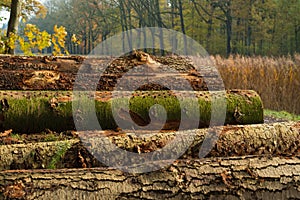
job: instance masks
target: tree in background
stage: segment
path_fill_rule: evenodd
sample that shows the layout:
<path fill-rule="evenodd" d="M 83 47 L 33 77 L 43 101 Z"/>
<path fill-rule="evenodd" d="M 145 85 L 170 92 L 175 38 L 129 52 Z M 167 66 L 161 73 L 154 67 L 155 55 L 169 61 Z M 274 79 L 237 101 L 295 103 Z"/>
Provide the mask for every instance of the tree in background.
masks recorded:
<path fill-rule="evenodd" d="M 10 10 L 10 17 L 8 22 L 8 26 L 6 35 L 9 40 L 10 37 L 14 37 L 15 33 L 17 35 L 20 18 L 23 17 L 23 19 L 27 19 L 28 16 L 34 13 L 37 16 L 45 16 L 46 12 L 46 9 L 39 1 L 35 0 L 24 0 L 26 1 L 18 0 L 4 0 L 0 5 L 3 8 Z M 14 49 L 9 47 L 11 45 L 6 45 L 6 53 L 13 54 L 14 54 Z"/>
<path fill-rule="evenodd" d="M 282 55 L 293 54 L 300 51 L 300 0 L 294 0 L 181 0 L 85 0 L 49 0 L 44 3 L 48 11 L 47 15 L 44 19 L 32 18 L 27 23 L 36 24 L 41 30 L 45 30 L 52 35 L 54 25 L 62 26 L 66 27 L 68 34 L 66 39 L 68 51 L 75 54 L 88 54 L 98 44 L 105 40 L 109 37 L 121 32 L 126 32 L 123 37 L 129 42 L 132 38 L 131 29 L 146 27 L 160 27 L 172 29 L 183 33 L 193 38 L 205 47 L 210 54 L 220 54 L 226 56 L 232 54 L 255 55 Z M 76 34 L 81 41 L 81 45 L 77 45 L 72 44 L 72 34 Z M 139 35 L 136 39 L 139 44 L 147 43 L 146 38 Z M 163 38 L 163 33 L 153 33 L 150 37 Z M 163 39 L 155 39 L 159 44 L 159 48 L 163 48 L 164 44 Z M 173 42 L 176 49 L 176 37 Z M 107 51 L 107 47 L 103 46 L 102 49 Z M 36 0 L 26 0 L 34 2 Z"/>
<path fill-rule="evenodd" d="M 21 0 L 11 0 L 11 6 L 9 22 L 8 21 L 7 38 L 13 37 L 12 36 L 13 34 L 17 34 L 18 31 L 19 19 L 21 15 Z M 14 49 L 8 46 L 5 53 L 14 54 Z"/>

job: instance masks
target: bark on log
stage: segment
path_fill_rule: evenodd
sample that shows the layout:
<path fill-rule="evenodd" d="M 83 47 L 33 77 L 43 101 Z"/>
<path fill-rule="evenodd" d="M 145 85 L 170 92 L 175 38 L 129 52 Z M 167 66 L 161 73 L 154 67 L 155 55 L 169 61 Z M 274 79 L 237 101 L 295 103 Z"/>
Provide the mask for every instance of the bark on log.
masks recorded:
<path fill-rule="evenodd" d="M 92 132 L 78 133 L 81 138 L 81 142 L 77 139 L 65 141 L 7 145 L 0 145 L 0 170 L 17 169 L 36 169 L 49 168 L 51 161 L 56 160 L 53 167 L 58 168 L 69 168 L 96 167 L 105 166 L 105 163 L 99 163 L 107 157 L 111 164 L 117 163 L 121 166 L 131 162 L 143 163 L 143 161 L 126 158 L 122 158 L 120 154 L 114 154 L 114 149 L 109 149 L 109 146 L 103 146 L 102 137 L 106 136 L 110 142 L 125 151 L 132 152 L 142 155 L 150 152 L 154 152 L 153 157 L 162 159 L 166 156 L 170 156 L 175 157 L 177 152 L 182 150 L 184 143 L 176 142 L 175 137 L 179 135 L 184 138 L 190 138 L 192 134 L 195 134 L 194 140 L 189 144 L 188 148 L 181 157 L 183 159 L 192 159 L 199 158 L 199 152 L 207 135 L 209 129 L 201 129 L 193 131 L 165 132 L 160 133 L 149 132 L 142 132 L 149 134 L 135 136 L 132 132 L 124 133 L 118 133 L 110 131 Z M 210 152 L 206 157 L 224 157 L 256 155 L 259 156 L 300 156 L 300 122 L 289 122 L 285 123 L 266 124 L 262 125 L 227 126 L 220 128 L 220 134 L 217 138 L 211 149 L 203 149 Z M 175 140 L 175 144 L 168 155 L 163 155 L 159 150 Z M 58 159 L 54 157 L 60 155 Z M 60 151 L 65 148 L 64 152 Z"/>
<path fill-rule="evenodd" d="M 199 158 L 199 154 L 201 149 L 201 156 L 212 157 L 240 156 L 251 155 L 263 155 L 274 156 L 279 155 L 284 156 L 299 155 L 300 149 L 300 122 L 295 123 L 281 123 L 257 125 L 233 126 L 218 127 L 213 129 L 202 129 L 185 131 L 171 132 L 155 134 L 149 132 L 144 135 L 139 132 L 134 133 L 132 132 L 118 136 L 113 135 L 108 137 L 110 143 L 102 138 L 98 133 L 90 132 L 79 133 L 79 134 L 84 145 L 93 155 L 97 155 L 97 158 L 103 162 L 121 166 L 130 163 L 143 163 L 143 157 L 137 157 L 120 155 L 113 145 L 108 145 L 112 143 L 121 149 L 140 154 L 146 154 L 153 151 L 152 159 L 171 159 L 177 156 L 186 159 L 195 158 Z M 110 157 L 104 157 L 109 153 Z M 165 151 L 160 151 L 163 147 Z M 185 147 L 188 150 L 184 151 Z M 147 156 L 145 160 L 149 159 Z"/>
<path fill-rule="evenodd" d="M 217 123 L 234 124 L 252 124 L 263 123 L 263 106 L 259 95 L 253 91 L 236 91 L 228 91 L 227 94 L 221 92 L 208 93 L 210 92 L 182 92 L 180 97 L 169 91 L 160 91 L 136 92 L 132 95 L 131 92 L 119 92 L 117 97 L 112 98 L 112 94 L 107 92 L 97 92 L 96 97 L 95 110 L 102 129 L 115 129 L 122 124 L 121 128 L 131 128 L 137 125 L 140 127 L 145 126 L 151 123 L 153 128 L 157 130 L 164 129 L 169 129 L 178 130 L 181 126 L 185 129 L 209 127 L 212 119 L 211 109 L 213 105 L 218 117 L 227 114 L 224 122 L 218 119 Z M 49 129 L 56 131 L 74 130 L 73 112 L 72 105 L 72 93 L 68 92 L 22 92 L 0 91 L 2 125 L 2 129 L 12 129 L 16 132 L 26 133 L 39 132 Z M 80 100 L 80 104 L 75 114 L 78 123 L 85 123 L 93 113 L 86 113 L 85 109 L 94 103 L 94 97 L 89 100 Z M 167 115 L 166 124 L 161 124 L 166 120 L 160 118 L 163 114 L 161 110 L 154 110 L 152 114 L 150 108 L 156 104 L 160 104 L 164 107 Z M 130 112 L 123 109 L 129 99 Z M 93 130 L 94 127 L 82 125 L 85 130 Z M 227 111 L 225 109 L 227 99 Z M 223 98 L 224 104 L 220 103 Z M 112 115 L 116 112 L 116 116 Z"/>
<path fill-rule="evenodd" d="M 79 139 L 62 141 L 50 142 L 41 142 L 25 144 L 0 145 L 0 159 L 1 161 L 0 166 L 0 170 L 17 169 L 41 169 L 54 168 L 58 168 L 62 158 L 68 151 L 71 151 L 72 147 L 76 146 L 79 151 Z"/>
<path fill-rule="evenodd" d="M 129 174 L 116 170 L 106 168 L 57 170 L 30 170 L 4 171 L 0 172 L 0 186 L 1 190 L 0 199 L 41 199 L 45 200 L 50 199 L 181 199 L 257 199 L 298 199 L 300 196 L 300 159 L 296 157 L 288 159 L 277 157 L 273 158 L 261 157 L 239 157 L 237 158 L 222 158 L 195 160 L 179 160 L 164 169 L 157 171 L 144 174 Z"/>
<path fill-rule="evenodd" d="M 37 56 L 33 57 L 21 56 L 0 56 L 0 89 L 5 90 L 72 90 L 78 70 L 81 69 L 82 75 L 87 77 L 86 82 L 82 85 L 82 89 L 85 90 L 96 83 L 91 80 L 99 81 L 97 88 L 98 91 L 113 91 L 119 79 L 130 70 L 135 69 L 133 74 L 128 78 L 127 83 L 130 79 L 130 84 L 124 83 L 122 86 L 124 90 L 131 90 L 132 87 L 142 90 L 161 90 L 166 89 L 166 86 L 154 84 L 150 83 L 155 82 L 165 83 L 165 77 L 173 77 L 168 82 L 180 90 L 186 90 L 182 80 L 187 80 L 195 91 L 208 91 L 208 81 L 210 84 L 210 89 L 222 84 L 222 80 L 213 74 L 210 69 L 202 69 L 203 73 L 205 70 L 205 76 L 196 72 L 191 62 L 181 57 L 155 57 L 154 60 L 162 65 L 169 67 L 171 71 L 176 71 L 177 73 L 168 72 L 156 74 L 154 73 L 148 73 L 148 70 L 141 70 L 137 67 L 147 64 L 147 60 L 141 60 L 134 56 L 126 56 L 118 58 L 98 58 L 75 56 L 60 57 L 46 56 Z M 151 81 L 148 85 L 141 85 L 141 80 L 145 80 L 146 75 Z"/>

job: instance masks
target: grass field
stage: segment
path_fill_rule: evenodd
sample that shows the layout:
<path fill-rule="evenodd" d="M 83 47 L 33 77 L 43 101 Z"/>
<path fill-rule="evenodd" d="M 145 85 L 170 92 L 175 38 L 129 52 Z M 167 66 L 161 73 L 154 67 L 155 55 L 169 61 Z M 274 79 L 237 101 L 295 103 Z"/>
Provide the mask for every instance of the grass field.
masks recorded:
<path fill-rule="evenodd" d="M 261 97 L 265 108 L 267 109 L 279 111 L 285 111 L 296 114 L 300 114 L 300 55 L 296 55 L 293 57 L 281 57 L 277 58 L 271 57 L 261 57 L 259 56 L 255 57 L 233 56 L 225 59 L 218 56 L 212 57 L 212 59 L 215 63 L 224 81 L 226 89 L 249 89 L 257 91 Z"/>
<path fill-rule="evenodd" d="M 276 111 L 265 109 L 264 112 L 264 116 L 268 117 L 272 117 L 274 118 L 286 120 L 291 121 L 300 121 L 300 115 L 297 115 L 289 113 L 285 111 Z"/>

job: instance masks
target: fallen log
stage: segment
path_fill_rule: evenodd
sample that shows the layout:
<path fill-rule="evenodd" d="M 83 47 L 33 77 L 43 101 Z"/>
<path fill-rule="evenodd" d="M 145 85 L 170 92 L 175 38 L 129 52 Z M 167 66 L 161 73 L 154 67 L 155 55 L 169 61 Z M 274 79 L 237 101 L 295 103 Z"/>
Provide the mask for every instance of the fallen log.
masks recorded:
<path fill-rule="evenodd" d="M 300 149 L 300 122 L 292 122 L 290 123 L 260 124 L 256 125 L 242 125 L 219 127 L 211 129 L 203 129 L 172 132 L 153 133 L 149 132 L 144 133 L 140 132 L 135 132 L 124 133 L 118 136 L 114 135 L 108 136 L 108 139 L 103 139 L 102 135 L 108 135 L 104 132 L 100 133 L 90 131 L 78 133 L 82 142 L 85 147 L 102 162 L 111 166 L 125 166 L 137 163 L 142 163 L 148 160 L 153 160 L 177 158 L 192 159 L 197 158 L 201 155 L 207 157 L 217 157 L 246 156 L 248 155 L 287 156 L 299 155 Z M 140 154 L 146 156 L 129 156 L 128 152 L 132 152 L 136 155 Z M 124 155 L 122 150 L 128 151 Z"/>
<path fill-rule="evenodd" d="M 73 140 L 60 141 L 46 142 L 40 142 L 24 144 L 0 145 L 0 159 L 1 161 L 0 166 L 0 170 L 15 169 L 45 169 L 58 168 L 62 158 L 67 152 L 72 150 L 72 147 L 76 146 L 79 150 L 78 144 L 79 146 L 79 142 L 78 138 Z"/>
<path fill-rule="evenodd" d="M 249 199 L 297 199 L 300 195 L 300 159 L 297 157 L 287 159 L 278 157 L 271 158 L 263 157 L 239 157 L 237 158 L 220 158 L 196 160 L 178 160 L 166 168 L 156 171 L 143 174 L 130 174 L 117 170 L 106 168 L 82 169 L 40 170 L 24 170 L 0 171 L 0 199 L 41 199 L 45 200 L 50 199 L 156 199 Z"/>
<path fill-rule="evenodd" d="M 127 81 L 131 80 L 130 84 L 123 84 L 122 87 L 129 90 L 132 86 L 141 90 L 160 90 L 167 89 L 164 85 L 150 84 L 156 82 L 164 83 L 165 78 L 169 77 L 168 81 L 179 89 L 186 90 L 182 85 L 183 79 L 187 80 L 195 91 L 208 91 L 207 83 L 210 82 L 211 89 L 222 82 L 214 74 L 203 77 L 203 74 L 195 73 L 195 69 L 187 59 L 178 56 L 168 57 L 156 57 L 152 56 L 156 62 L 171 69 L 167 71 L 176 71 L 177 73 L 170 73 L 149 74 L 147 70 L 139 70 L 138 67 L 142 65 L 147 64 L 147 60 L 140 60 L 139 56 L 130 55 L 117 58 L 99 57 L 69 56 L 64 57 L 42 56 L 36 56 L 32 57 L 24 56 L 0 56 L 0 90 L 72 90 L 79 68 L 82 76 L 87 76 L 86 81 L 81 86 L 84 91 L 96 82 L 91 81 L 94 80 L 98 81 L 97 88 L 98 91 L 113 91 L 119 79 L 129 71 L 135 68 L 137 72 L 134 76 L 128 77 Z M 140 85 L 142 79 L 144 80 L 147 75 L 151 80 L 148 85 Z"/>
<path fill-rule="evenodd" d="M 115 154 L 115 149 L 108 145 L 103 145 L 103 137 L 107 138 L 110 144 L 123 150 L 141 155 L 153 152 L 153 158 L 176 157 L 177 156 L 183 159 L 198 159 L 201 147 L 205 147 L 204 142 L 206 137 L 209 137 L 209 129 L 193 130 L 173 132 L 153 132 L 155 131 L 139 132 L 138 136 L 131 132 L 96 131 L 78 132 L 73 134 L 80 136 L 80 141 L 77 137 L 72 140 L 34 143 L 7 145 L 0 145 L 0 170 L 17 169 L 69 168 L 103 167 L 108 163 L 114 165 L 125 166 L 129 163 L 138 163 L 145 164 L 141 157 L 135 158 L 123 158 L 121 154 Z M 211 148 L 203 150 L 208 152 L 206 158 L 242 156 L 247 156 L 251 155 L 271 157 L 274 156 L 280 156 L 287 157 L 300 156 L 300 122 L 286 122 L 284 123 L 250 125 L 239 125 L 219 127 L 219 132 Z M 190 143 L 176 142 L 176 137 L 185 138 L 189 138 L 194 135 Z M 159 150 L 172 143 L 175 143 L 170 150 L 164 153 Z M 180 155 L 179 153 L 184 149 L 184 145 L 188 145 L 187 150 Z M 110 162 L 106 162 L 105 158 L 108 158 Z M 54 157 L 60 154 L 59 158 Z M 57 162 L 52 163 L 53 159 Z"/>
<path fill-rule="evenodd" d="M 75 108 L 76 113 L 73 113 L 72 102 L 72 92 L 58 92 L 42 91 L 38 92 L 22 91 L 0 91 L 1 108 L 0 117 L 3 130 L 13 129 L 13 131 L 24 133 L 40 132 L 48 129 L 60 132 L 62 131 L 75 129 L 73 116 L 75 116 L 78 123 L 84 123 L 89 120 L 90 112 L 82 113 L 86 107 L 95 104 L 95 111 L 102 129 L 115 129 L 121 124 L 123 129 L 131 129 L 135 126 L 141 127 L 146 126 L 151 123 L 157 123 L 158 125 L 163 122 L 161 110 L 155 110 L 156 113 L 151 114 L 151 107 L 157 104 L 162 105 L 167 113 L 166 122 L 162 128 L 169 130 L 177 130 L 184 124 L 184 129 L 209 127 L 212 116 L 212 103 L 213 101 L 214 111 L 222 115 L 226 115 L 224 124 L 252 124 L 263 123 L 263 108 L 261 100 L 258 94 L 253 91 L 249 91 L 233 90 L 223 94 L 204 92 L 183 92 L 175 95 L 170 91 L 137 91 L 132 94 L 129 92 L 119 92 L 117 96 L 112 96 L 111 92 L 97 92 L 88 99 L 74 100 L 82 103 L 81 107 Z M 224 100 L 224 104 L 211 100 L 217 96 L 223 95 Z M 84 127 L 83 125 L 83 130 L 92 130 L 95 128 L 90 126 Z M 123 109 L 129 99 L 129 111 Z M 227 110 L 224 109 L 227 101 Z M 182 119 L 185 120 L 183 124 Z"/>

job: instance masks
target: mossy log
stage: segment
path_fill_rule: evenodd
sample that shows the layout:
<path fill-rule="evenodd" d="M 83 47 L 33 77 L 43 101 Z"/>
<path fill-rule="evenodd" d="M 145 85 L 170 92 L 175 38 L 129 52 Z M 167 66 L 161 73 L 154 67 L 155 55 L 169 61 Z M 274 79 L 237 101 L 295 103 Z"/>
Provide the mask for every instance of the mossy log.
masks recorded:
<path fill-rule="evenodd" d="M 83 169 L 41 170 L 22 170 L 4 171 L 0 172 L 0 199 L 41 199 L 45 200 L 52 199 L 160 199 L 241 199 L 249 200 L 258 199 L 298 199 L 300 195 L 300 159 L 296 157 L 287 159 L 280 157 L 269 158 L 265 157 L 239 157 L 237 158 L 222 158 L 195 160 L 180 160 L 161 170 L 143 174 L 130 174 L 117 170 L 105 168 Z"/>
<path fill-rule="evenodd" d="M 199 129 L 197 130 L 162 132 L 161 133 L 152 131 L 147 133 L 147 135 L 135 135 L 131 132 L 126 133 L 109 131 L 99 131 L 77 132 L 81 140 L 77 139 L 62 141 L 45 142 L 22 144 L 4 145 L 0 145 L 0 170 L 19 169 L 70 168 L 103 167 L 107 164 L 101 163 L 104 159 L 98 155 L 102 155 L 109 158 L 111 164 L 126 165 L 126 163 L 138 162 L 140 161 L 127 158 L 122 158 L 120 154 L 114 154 L 115 149 L 105 146 L 105 152 L 101 152 L 104 149 L 102 137 L 106 136 L 110 143 L 128 152 L 132 152 L 140 155 L 154 152 L 153 157 L 164 158 L 160 150 L 167 145 L 175 141 L 176 145 L 169 151 L 170 157 L 176 157 L 177 151 L 181 151 L 185 144 L 181 143 L 176 143 L 176 137 L 180 136 L 184 138 L 189 138 L 194 133 L 194 139 L 180 157 L 182 159 L 197 159 L 206 137 L 209 137 L 208 133 L 209 129 Z M 247 156 L 251 155 L 272 157 L 273 156 L 282 156 L 287 157 L 300 156 L 300 122 L 286 122 L 284 123 L 248 125 L 234 125 L 221 127 L 215 142 L 210 149 L 207 149 L 208 153 L 205 158 L 213 158 L 220 157 Z M 109 152 L 110 156 L 106 156 Z M 150 132 L 153 135 L 149 136 Z"/>
<path fill-rule="evenodd" d="M 175 96 L 171 91 L 149 91 L 141 92 L 138 91 L 133 94 L 121 92 L 118 97 L 112 97 L 112 93 L 108 92 L 96 92 L 94 96 L 80 101 L 84 106 L 79 108 L 82 109 L 91 105 L 95 105 L 95 111 L 102 129 L 115 129 L 120 125 L 116 121 L 126 125 L 121 129 L 133 129 L 132 125 L 126 126 L 131 119 L 138 125 L 142 127 L 153 122 L 148 110 L 154 105 L 159 104 L 163 106 L 166 112 L 167 116 L 166 122 L 163 129 L 178 129 L 181 123 L 182 114 L 185 114 L 184 118 L 186 119 L 187 125 L 186 129 L 200 127 L 198 128 L 209 127 L 211 119 L 212 94 L 208 92 L 193 92 L 194 97 L 191 99 L 196 100 L 196 104 L 191 102 L 190 92 L 184 92 L 179 96 Z M 1 111 L 0 116 L 2 128 L 6 130 L 11 129 L 15 132 L 27 133 L 40 132 L 49 129 L 56 131 L 75 130 L 73 116 L 80 119 L 74 119 L 84 122 L 89 120 L 90 111 L 80 110 L 73 115 L 72 102 L 72 92 L 45 92 L 0 91 L 1 107 Z M 258 94 L 253 91 L 237 91 L 229 91 L 223 96 L 227 101 L 227 106 L 225 124 L 250 124 L 263 123 L 263 108 L 261 100 Z M 214 103 L 215 112 L 220 111 L 221 116 L 225 104 Z M 123 115 L 123 107 L 129 98 L 129 111 L 128 115 Z M 83 126 L 84 130 L 93 130 L 95 127 Z M 193 112 L 182 113 L 183 108 L 184 109 Z M 193 127 L 189 127 L 189 123 L 193 124 L 198 123 Z M 156 121 L 160 122 L 159 116 Z M 115 111 L 117 115 L 113 115 Z"/>

